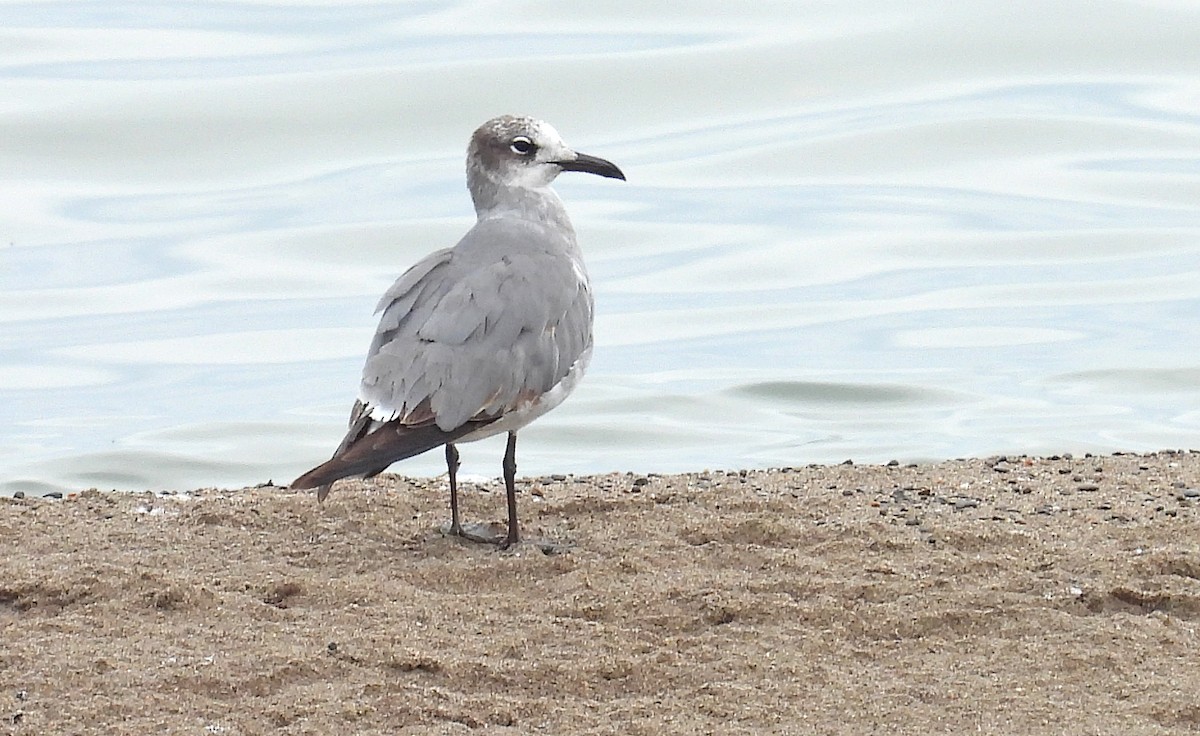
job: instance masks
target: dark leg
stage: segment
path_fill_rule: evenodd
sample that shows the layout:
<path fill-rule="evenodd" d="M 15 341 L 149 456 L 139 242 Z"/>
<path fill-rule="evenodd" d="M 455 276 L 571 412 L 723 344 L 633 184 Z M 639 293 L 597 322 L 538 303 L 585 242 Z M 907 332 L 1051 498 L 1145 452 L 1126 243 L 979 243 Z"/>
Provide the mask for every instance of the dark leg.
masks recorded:
<path fill-rule="evenodd" d="M 459 455 L 453 443 L 446 443 L 445 448 L 445 455 L 448 469 L 450 490 L 450 502 L 452 519 L 450 530 L 450 535 L 462 536 L 458 506 L 456 475 L 459 465 Z"/>
<path fill-rule="evenodd" d="M 507 496 L 508 518 L 508 528 L 507 535 L 502 547 L 507 548 L 519 543 L 519 531 L 517 517 L 515 482 L 516 462 L 515 463 L 516 432 L 509 432 L 505 456 L 503 462 L 503 470 Z"/>

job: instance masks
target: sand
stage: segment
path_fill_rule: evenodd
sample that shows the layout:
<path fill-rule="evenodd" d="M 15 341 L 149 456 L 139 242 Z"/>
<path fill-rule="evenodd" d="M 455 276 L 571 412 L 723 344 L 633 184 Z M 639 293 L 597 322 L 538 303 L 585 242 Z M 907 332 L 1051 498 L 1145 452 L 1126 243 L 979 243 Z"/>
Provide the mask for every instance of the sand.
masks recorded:
<path fill-rule="evenodd" d="M 436 530 L 447 515 L 445 480 L 392 477 L 338 486 L 323 506 L 311 495 L 271 486 L 167 495 L 87 491 L 61 500 L 0 498 L 0 733 L 31 734 L 1112 734 L 1190 733 L 1200 730 L 1200 457 L 1193 451 L 1139 455 L 969 460 L 911 466 L 840 466 L 656 476 L 616 475 L 522 479 L 519 509 L 527 537 L 559 543 L 556 555 L 530 543 L 508 552 L 443 536 Z M 464 511 L 469 519 L 501 520 L 503 489 L 493 482 L 466 486 Z"/>

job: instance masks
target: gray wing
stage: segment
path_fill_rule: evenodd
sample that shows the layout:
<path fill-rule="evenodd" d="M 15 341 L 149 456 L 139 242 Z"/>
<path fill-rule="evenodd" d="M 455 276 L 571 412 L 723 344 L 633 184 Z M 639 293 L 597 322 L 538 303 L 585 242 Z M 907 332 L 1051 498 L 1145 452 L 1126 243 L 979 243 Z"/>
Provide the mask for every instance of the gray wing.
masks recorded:
<path fill-rule="evenodd" d="M 443 432 L 451 432 L 471 422 L 494 419 L 533 400 L 557 385 L 592 343 L 592 294 L 575 242 L 535 224 L 499 219 L 479 222 L 453 250 L 436 252 L 408 270 L 379 302 L 383 314 L 364 368 L 359 397 L 376 421 L 397 421 L 408 426 L 434 423 Z"/>

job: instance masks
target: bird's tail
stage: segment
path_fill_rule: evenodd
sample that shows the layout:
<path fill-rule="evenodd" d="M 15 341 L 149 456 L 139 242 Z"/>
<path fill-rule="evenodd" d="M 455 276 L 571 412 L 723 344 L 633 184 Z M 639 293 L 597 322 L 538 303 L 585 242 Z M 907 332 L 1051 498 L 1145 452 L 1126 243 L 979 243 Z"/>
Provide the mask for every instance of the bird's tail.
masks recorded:
<path fill-rule="evenodd" d="M 355 432 L 355 427 L 331 459 L 306 472 L 290 484 L 293 489 L 318 489 L 318 499 L 323 500 L 336 480 L 349 477 L 370 477 L 382 472 L 392 464 L 451 442 L 475 431 L 488 422 L 473 421 L 448 432 L 442 430 L 432 423 L 416 426 L 402 424 L 398 422 L 386 422 L 368 431 Z"/>

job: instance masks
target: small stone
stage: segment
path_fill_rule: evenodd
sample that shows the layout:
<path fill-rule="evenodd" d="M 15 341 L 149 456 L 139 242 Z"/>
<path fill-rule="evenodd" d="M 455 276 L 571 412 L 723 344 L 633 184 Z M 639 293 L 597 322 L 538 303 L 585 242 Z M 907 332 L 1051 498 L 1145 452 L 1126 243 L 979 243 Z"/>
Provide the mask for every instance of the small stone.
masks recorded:
<path fill-rule="evenodd" d="M 43 498 L 50 499 L 63 499 L 63 492 L 49 492 L 42 495 Z"/>
<path fill-rule="evenodd" d="M 898 467 L 900 464 L 898 460 L 894 459 L 892 459 L 886 463 L 887 468 L 888 467 Z"/>
<path fill-rule="evenodd" d="M 642 476 L 637 478 L 632 481 L 632 485 L 635 489 L 639 489 L 644 486 L 650 483 L 650 479 L 646 476 Z"/>
<path fill-rule="evenodd" d="M 968 498 L 960 498 L 954 501 L 954 510 L 959 511 L 971 508 L 977 508 L 979 505 L 979 500 Z"/>
<path fill-rule="evenodd" d="M 567 476 L 564 474 L 557 473 L 550 476 L 553 481 L 557 481 L 561 482 L 567 480 Z"/>
<path fill-rule="evenodd" d="M 1099 491 L 1099 485 L 1092 483 L 1082 483 L 1077 486 L 1078 491 L 1089 492 Z"/>
<path fill-rule="evenodd" d="M 1189 499 L 1196 498 L 1200 498 L 1200 488 L 1189 488 L 1182 491 L 1182 496 Z"/>
<path fill-rule="evenodd" d="M 15 499 L 24 499 L 26 494 L 22 491 L 16 491 L 13 495 L 14 500 Z"/>

